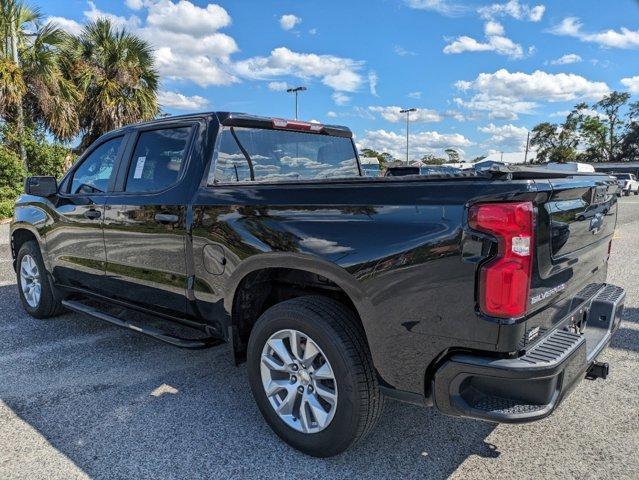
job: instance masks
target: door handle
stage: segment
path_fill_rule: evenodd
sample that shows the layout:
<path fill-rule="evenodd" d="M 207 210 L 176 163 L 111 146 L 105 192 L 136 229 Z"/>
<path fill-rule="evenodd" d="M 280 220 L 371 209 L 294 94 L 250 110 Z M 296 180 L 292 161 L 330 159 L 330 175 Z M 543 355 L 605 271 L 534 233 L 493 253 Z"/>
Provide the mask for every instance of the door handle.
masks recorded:
<path fill-rule="evenodd" d="M 84 212 L 84 216 L 88 219 L 93 220 L 100 218 L 101 214 L 101 212 L 97 210 L 93 209 L 90 209 Z"/>
<path fill-rule="evenodd" d="M 167 224 L 170 223 L 176 223 L 180 220 L 179 219 L 178 215 L 161 213 L 157 213 L 154 218 L 159 223 Z"/>

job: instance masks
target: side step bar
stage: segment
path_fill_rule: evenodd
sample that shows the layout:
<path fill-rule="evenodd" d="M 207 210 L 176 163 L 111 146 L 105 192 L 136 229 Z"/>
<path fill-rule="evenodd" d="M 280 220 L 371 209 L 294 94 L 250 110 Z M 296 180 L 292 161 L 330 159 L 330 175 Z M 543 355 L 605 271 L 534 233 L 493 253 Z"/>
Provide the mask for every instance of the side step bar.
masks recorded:
<path fill-rule="evenodd" d="M 160 341 L 174 345 L 181 348 L 190 349 L 200 349 L 212 347 L 222 344 L 224 341 L 216 337 L 206 337 L 194 339 L 181 338 L 161 331 L 152 327 L 142 327 L 119 318 L 77 301 L 71 300 L 63 300 L 62 305 L 67 308 L 78 313 L 85 314 L 98 319 L 103 320 L 120 327 L 129 329 L 146 335 L 154 338 Z"/>

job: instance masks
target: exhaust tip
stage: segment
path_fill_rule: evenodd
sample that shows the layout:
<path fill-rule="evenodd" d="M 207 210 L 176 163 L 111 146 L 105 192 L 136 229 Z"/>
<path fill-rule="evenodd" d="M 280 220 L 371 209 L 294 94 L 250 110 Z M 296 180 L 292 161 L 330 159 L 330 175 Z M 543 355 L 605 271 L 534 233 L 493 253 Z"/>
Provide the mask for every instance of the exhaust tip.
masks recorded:
<path fill-rule="evenodd" d="M 604 362 L 599 362 L 595 361 L 589 368 L 586 375 L 586 379 L 593 380 L 600 378 L 605 380 L 609 373 L 609 364 Z"/>

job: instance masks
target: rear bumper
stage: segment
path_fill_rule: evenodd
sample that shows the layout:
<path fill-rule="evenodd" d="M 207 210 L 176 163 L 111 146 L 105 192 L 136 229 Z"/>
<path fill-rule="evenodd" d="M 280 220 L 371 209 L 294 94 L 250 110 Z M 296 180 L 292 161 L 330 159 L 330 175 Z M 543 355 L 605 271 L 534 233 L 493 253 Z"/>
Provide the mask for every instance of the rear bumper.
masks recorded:
<path fill-rule="evenodd" d="M 437 371 L 433 380 L 433 402 L 438 409 L 448 415 L 474 418 L 497 422 L 520 423 L 541 419 L 552 413 L 562 401 L 585 376 L 588 369 L 606 346 L 619 326 L 625 297 L 624 290 L 613 285 L 606 285 L 584 304 L 579 305 L 581 310 L 588 309 L 587 322 L 582 334 L 570 328 L 573 316 L 569 315 L 558 327 L 518 358 L 501 359 L 465 354 L 452 355 Z"/>

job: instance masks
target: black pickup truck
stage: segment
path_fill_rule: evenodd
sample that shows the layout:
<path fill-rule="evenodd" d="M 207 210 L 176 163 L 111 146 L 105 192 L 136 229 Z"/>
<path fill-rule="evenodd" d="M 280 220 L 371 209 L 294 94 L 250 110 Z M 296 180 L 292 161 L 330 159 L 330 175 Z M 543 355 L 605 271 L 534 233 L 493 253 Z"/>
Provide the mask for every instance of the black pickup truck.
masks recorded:
<path fill-rule="evenodd" d="M 582 378 L 606 378 L 608 365 L 595 361 L 619 325 L 625 295 L 623 289 L 606 283 L 607 266 L 617 214 L 617 183 L 608 176 L 518 167 L 425 176 L 413 175 L 373 178 L 363 176 L 349 128 L 223 112 L 164 118 L 105 134 L 90 147 L 59 183 L 51 177 L 30 177 L 17 203 L 10 234 L 20 297 L 27 312 L 38 319 L 54 316 L 65 308 L 122 326 L 184 348 L 205 348 L 228 342 L 235 362 L 246 362 L 251 389 L 264 418 L 282 439 L 309 455 L 328 456 L 342 452 L 370 431 L 382 412 L 385 396 L 437 408 L 445 414 L 501 422 L 525 422 L 547 417 Z"/>

